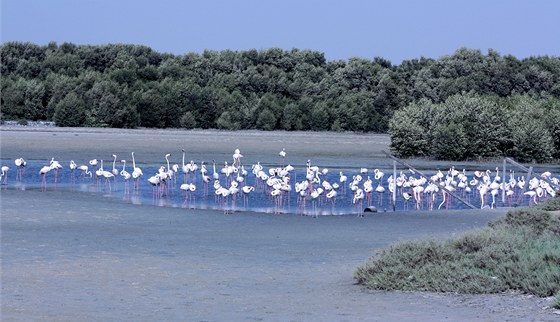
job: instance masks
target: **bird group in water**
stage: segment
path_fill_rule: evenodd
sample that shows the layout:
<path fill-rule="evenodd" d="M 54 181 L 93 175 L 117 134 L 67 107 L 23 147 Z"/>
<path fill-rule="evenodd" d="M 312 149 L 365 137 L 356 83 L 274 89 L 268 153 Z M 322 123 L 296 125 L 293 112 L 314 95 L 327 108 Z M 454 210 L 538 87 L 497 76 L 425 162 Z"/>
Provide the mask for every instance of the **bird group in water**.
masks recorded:
<path fill-rule="evenodd" d="M 214 204 L 228 214 L 238 209 L 251 209 L 250 200 L 260 198 L 261 206 L 274 213 L 296 212 L 303 215 L 336 214 L 338 209 L 347 209 L 360 215 L 365 207 L 387 207 L 400 205 L 399 209 L 406 210 L 412 208 L 418 210 L 450 209 L 459 202 L 467 204 L 475 204 L 481 208 L 509 207 L 537 203 L 549 197 L 554 197 L 560 186 L 560 179 L 547 171 L 529 178 L 518 176 L 511 169 L 508 174 L 500 173 L 499 169 L 482 171 L 478 170 L 468 173 L 464 168 L 461 172 L 452 166 L 447 171 L 438 170 L 430 176 L 419 175 L 412 169 L 402 170 L 396 175 L 391 173 L 388 177 L 381 169 L 362 168 L 346 173 L 338 170 L 331 173 L 328 168 L 321 168 L 308 160 L 305 166 L 298 170 L 286 162 L 286 152 L 284 148 L 278 153 L 280 165 L 266 167 L 259 162 L 246 167 L 240 150 L 235 148 L 231 163 L 225 162 L 218 168 L 214 159 L 209 170 L 206 162 L 186 162 L 186 152 L 182 149 L 182 164 L 171 164 L 169 153 L 164 156 L 165 162 L 150 175 L 144 175 L 144 171 L 136 164 L 135 152 L 131 152 L 132 168 L 127 171 L 127 159 L 118 160 L 117 155 L 112 154 L 112 166 L 106 170 L 103 160 L 94 159 L 79 165 L 72 159 L 69 163 L 69 182 L 71 187 L 78 181 L 90 180 L 99 189 L 111 192 L 117 191 L 121 180 L 125 196 L 139 196 L 142 182 L 147 182 L 151 187 L 152 200 L 158 204 L 161 199 L 176 195 L 176 185 L 182 193 L 183 206 L 195 208 L 199 197 L 208 203 L 208 197 L 214 195 Z M 41 167 L 38 172 L 41 177 L 41 190 L 47 190 L 47 177 L 52 173 L 55 190 L 59 182 L 59 173 L 64 167 L 53 157 L 48 164 Z M 19 158 L 14 161 L 16 168 L 16 182 L 22 182 L 28 163 L 25 159 Z M 1 166 L 0 183 L 7 187 L 9 166 Z M 238 198 L 244 202 L 238 206 Z"/>

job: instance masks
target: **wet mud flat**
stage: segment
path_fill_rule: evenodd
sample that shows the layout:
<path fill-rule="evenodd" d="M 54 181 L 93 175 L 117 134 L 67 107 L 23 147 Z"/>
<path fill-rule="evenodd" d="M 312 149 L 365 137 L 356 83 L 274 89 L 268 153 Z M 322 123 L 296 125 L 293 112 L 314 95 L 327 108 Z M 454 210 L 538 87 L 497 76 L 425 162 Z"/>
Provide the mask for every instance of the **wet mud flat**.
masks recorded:
<path fill-rule="evenodd" d="M 378 250 L 398 241 L 431 238 L 449 238 L 486 224 L 504 215 L 506 209 L 423 212 L 371 213 L 362 218 L 351 216 L 326 216 L 318 218 L 288 214 L 280 215 L 240 212 L 225 216 L 221 211 L 131 205 L 96 193 L 2 189 L 0 193 L 1 221 L 2 286 L 1 321 L 138 321 L 147 320 L 237 321 L 256 320 L 279 321 L 450 321 L 554 321 L 559 318 L 552 309 L 545 309 L 553 300 L 514 294 L 482 295 L 439 294 L 418 292 L 368 292 L 353 283 L 352 272 Z M 175 134 L 168 134 L 158 147 L 150 146 L 158 140 L 152 131 L 126 131 L 116 136 L 113 130 L 88 130 L 48 132 L 30 131 L 2 133 L 2 158 L 36 153 L 38 159 L 48 151 L 62 157 L 84 152 L 84 146 L 96 149 L 91 155 L 115 153 L 114 148 L 135 146 L 156 160 L 160 159 L 159 150 L 166 151 Z M 288 133 L 281 133 L 278 145 L 257 151 L 276 159 L 277 147 L 291 140 Z M 201 135 L 208 142 L 221 142 L 224 133 L 218 131 Z M 359 156 L 369 139 L 354 147 L 357 163 L 369 159 L 371 155 Z M 215 145 L 215 150 L 227 154 L 236 147 L 222 142 Z M 5 139 L 19 133 L 18 144 L 8 143 Z M 355 139 L 349 135 L 341 139 L 321 139 L 324 146 L 330 141 Z M 304 153 L 294 158 L 305 159 L 309 151 L 299 146 Z M 86 140 L 72 140 L 75 134 L 87 136 Z M 239 148 L 257 148 L 257 141 Z M 32 148 L 33 144 L 42 144 L 38 152 Z M 112 142 L 104 149 L 99 143 Z M 177 138 L 181 140 L 185 133 L 179 132 Z"/>

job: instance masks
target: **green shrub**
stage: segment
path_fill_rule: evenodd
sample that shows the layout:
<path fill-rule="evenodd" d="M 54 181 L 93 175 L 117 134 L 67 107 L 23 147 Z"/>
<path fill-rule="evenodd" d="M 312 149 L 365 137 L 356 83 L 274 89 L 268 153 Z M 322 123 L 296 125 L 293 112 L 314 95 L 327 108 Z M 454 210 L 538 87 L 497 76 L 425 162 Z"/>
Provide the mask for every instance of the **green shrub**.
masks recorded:
<path fill-rule="evenodd" d="M 546 200 L 546 202 L 541 203 L 534 206 L 534 208 L 535 208 L 548 211 L 559 211 L 560 209 L 560 191 L 558 191 L 557 196 L 558 197 L 551 198 Z"/>
<path fill-rule="evenodd" d="M 560 291 L 556 294 L 554 303 L 553 305 L 553 308 L 558 309 L 560 309 Z"/>
<path fill-rule="evenodd" d="M 529 208 L 511 210 L 504 218 L 492 223 L 487 227 L 454 239 L 445 241 L 430 240 L 426 241 L 411 241 L 398 244 L 381 251 L 364 265 L 356 269 L 355 276 L 358 283 L 373 289 L 386 290 L 425 291 L 471 293 L 494 293 L 515 290 L 540 296 L 551 296 L 560 290 L 560 243 L 559 232 L 560 222 L 557 216 L 542 210 Z"/>

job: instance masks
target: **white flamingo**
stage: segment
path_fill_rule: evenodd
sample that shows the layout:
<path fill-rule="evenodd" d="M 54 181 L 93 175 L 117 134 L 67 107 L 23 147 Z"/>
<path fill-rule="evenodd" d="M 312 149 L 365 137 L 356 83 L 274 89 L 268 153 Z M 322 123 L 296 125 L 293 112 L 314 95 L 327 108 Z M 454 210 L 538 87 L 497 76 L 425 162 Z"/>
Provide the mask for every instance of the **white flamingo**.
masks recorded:
<path fill-rule="evenodd" d="M 16 159 L 14 162 L 17 168 L 16 179 L 16 180 L 20 179 L 21 181 L 24 170 L 25 166 L 26 168 L 27 163 L 24 159 L 20 157 L 21 158 Z"/>
<path fill-rule="evenodd" d="M 10 168 L 7 166 L 2 166 L 0 169 L 1 170 L 0 177 L 0 182 L 2 182 L 2 184 L 7 185 L 8 181 L 8 177 L 7 175 Z"/>
<path fill-rule="evenodd" d="M 134 152 L 130 153 L 132 154 L 133 168 L 132 177 L 134 181 L 134 187 L 135 191 L 138 191 L 139 185 L 139 179 L 143 174 L 142 170 L 138 167 L 136 165 L 135 161 Z"/>

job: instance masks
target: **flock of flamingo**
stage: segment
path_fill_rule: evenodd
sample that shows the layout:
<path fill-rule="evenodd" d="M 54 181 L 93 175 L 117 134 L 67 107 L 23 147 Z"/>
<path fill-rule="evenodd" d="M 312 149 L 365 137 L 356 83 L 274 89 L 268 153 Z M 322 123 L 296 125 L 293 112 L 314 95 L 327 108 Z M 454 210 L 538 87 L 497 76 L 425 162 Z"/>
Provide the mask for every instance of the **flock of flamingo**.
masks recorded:
<path fill-rule="evenodd" d="M 151 175 L 144 175 L 144 171 L 136 164 L 134 152 L 131 153 L 132 165 L 131 173 L 127 169 L 127 161 L 122 159 L 117 166 L 117 155 L 113 154 L 111 170 L 106 170 L 102 160 L 93 159 L 85 164 L 78 165 L 73 159 L 69 164 L 71 186 L 77 179 L 90 181 L 95 185 L 111 192 L 118 189 L 118 181 L 122 180 L 124 194 L 129 195 L 131 180 L 134 194 L 139 194 L 141 182 L 145 181 L 152 186 L 152 199 L 156 201 L 174 195 L 176 184 L 184 193 L 183 206 L 194 205 L 197 196 L 210 197 L 209 186 L 213 187 L 216 204 L 228 214 L 235 210 L 237 195 L 243 195 L 243 208 L 249 209 L 249 196 L 257 193 L 274 213 L 290 212 L 292 195 L 296 194 L 297 210 L 298 214 L 316 216 L 329 210 L 334 213 L 338 197 L 346 203 L 342 207 L 350 208 L 360 216 L 365 206 L 370 207 L 375 204 L 381 207 L 384 199 L 398 198 L 393 203 L 402 205 L 402 210 L 407 210 L 410 202 L 415 209 L 450 209 L 454 198 L 474 199 L 480 208 L 496 208 L 502 195 L 502 206 L 513 206 L 517 204 L 535 204 L 546 198 L 555 196 L 560 184 L 560 179 L 547 171 L 532 177 L 526 183 L 524 176 L 516 176 L 512 170 L 509 174 L 501 173 L 497 167 L 494 171 L 475 171 L 469 176 L 465 170 L 460 171 L 452 167 L 446 172 L 439 170 L 429 177 L 417 175 L 413 170 L 400 171 L 398 175 L 385 177 L 385 173 L 378 169 L 361 168 L 348 175 L 339 170 L 334 176 L 329 170 L 312 164 L 310 160 L 300 172 L 305 177 L 298 182 L 295 167 L 285 163 L 286 150 L 279 151 L 280 165 L 266 168 L 258 162 L 246 168 L 242 161 L 244 155 L 236 148 L 231 164 L 226 161 L 218 170 L 213 159 L 211 173 L 204 161 L 198 164 L 192 161 L 185 163 L 185 151 L 182 149 L 182 164 L 171 164 L 169 160 L 170 154 L 164 156 L 165 162 Z M 47 191 L 47 176 L 52 172 L 55 189 L 58 183 L 59 172 L 64 168 L 61 163 L 52 158 L 48 164 L 41 167 L 38 173 L 41 177 L 41 189 Z M 28 161 L 21 157 L 13 161 L 17 169 L 15 181 L 22 181 Z M 7 187 L 9 166 L 1 166 L 0 183 Z M 179 184 L 176 179 L 182 175 Z"/>

